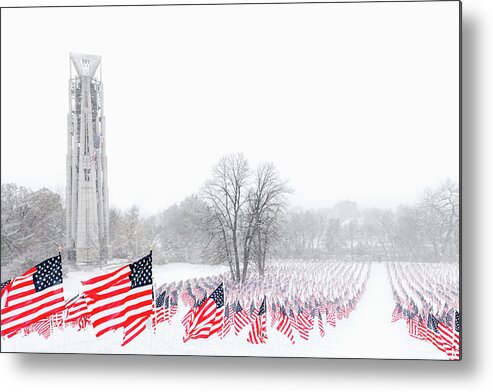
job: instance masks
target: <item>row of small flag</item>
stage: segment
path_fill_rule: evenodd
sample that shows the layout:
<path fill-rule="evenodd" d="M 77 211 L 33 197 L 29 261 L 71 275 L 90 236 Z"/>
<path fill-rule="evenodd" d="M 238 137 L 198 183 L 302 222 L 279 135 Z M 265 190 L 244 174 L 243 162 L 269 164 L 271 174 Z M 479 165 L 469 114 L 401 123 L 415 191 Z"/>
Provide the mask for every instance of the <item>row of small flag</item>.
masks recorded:
<path fill-rule="evenodd" d="M 365 291 L 370 269 L 368 263 L 313 263 L 308 265 L 289 261 L 289 263 L 270 263 L 262 278 L 252 277 L 240 285 L 227 275 L 191 279 L 184 281 L 168 283 L 161 288 L 175 294 L 179 290 L 182 303 L 190 308 L 181 322 L 186 329 L 185 342 L 196 337 L 205 338 L 210 336 L 210 332 L 189 333 L 190 320 L 195 313 L 200 313 L 202 304 L 208 300 L 207 293 L 213 292 L 221 281 L 228 289 L 225 297 L 221 297 L 225 307 L 214 317 L 220 324 L 214 324 L 212 331 L 223 338 L 233 329 L 237 336 L 245 326 L 256 327 L 255 332 L 250 331 L 247 341 L 255 343 L 265 343 L 267 334 L 267 315 L 270 316 L 270 326 L 283 334 L 294 344 L 296 332 L 301 339 L 308 340 L 310 336 L 310 331 L 318 327 L 321 336 L 325 336 L 325 324 L 336 327 L 336 320 L 348 317 Z M 252 338 L 251 333 L 258 338 Z"/>
<path fill-rule="evenodd" d="M 224 289 L 222 283 L 209 297 L 205 297 L 188 310 L 181 322 L 185 329 L 184 342 L 194 339 L 205 339 L 217 333 L 221 339 L 233 331 L 237 337 L 246 326 L 249 330 L 247 342 L 254 344 L 260 344 L 267 343 L 267 314 L 270 314 L 270 326 L 288 338 L 291 344 L 295 344 L 295 331 L 299 334 L 300 339 L 309 340 L 310 332 L 317 327 L 321 337 L 325 337 L 325 324 L 335 327 L 337 319 L 347 318 L 352 310 L 354 310 L 364 290 L 360 291 L 358 296 L 346 304 L 335 305 L 331 304 L 319 304 L 316 309 L 311 309 L 299 307 L 296 311 L 278 302 L 268 306 L 266 295 L 258 308 L 252 303 L 250 309 L 244 309 L 239 301 L 224 305 Z"/>
<path fill-rule="evenodd" d="M 396 305 L 392 315 L 392 322 L 402 319 L 406 320 L 409 335 L 414 338 L 429 342 L 438 349 L 448 355 L 450 359 L 457 360 L 460 356 L 460 323 L 458 281 L 459 276 L 458 265 L 451 263 L 388 263 L 387 270 Z"/>
<path fill-rule="evenodd" d="M 167 291 L 173 293 L 179 292 L 180 297 L 185 306 L 194 307 L 199 303 L 222 282 L 228 289 L 226 295 L 225 302 L 230 304 L 233 312 L 238 303 L 252 313 L 254 308 L 259 306 L 266 294 L 269 299 L 269 313 L 273 313 L 271 309 L 280 310 L 281 306 L 288 312 L 292 309 L 295 314 L 300 312 L 300 308 L 315 316 L 320 309 L 323 315 L 325 306 L 339 313 L 352 308 L 354 299 L 359 296 L 366 285 L 370 269 L 366 263 L 319 263 L 315 266 L 288 262 L 283 264 L 272 262 L 268 267 L 262 278 L 252 276 L 241 284 L 233 281 L 227 274 L 211 277 L 189 279 L 189 280 L 169 283 L 161 287 L 161 291 Z M 306 275 L 307 269 L 311 274 Z"/>
<path fill-rule="evenodd" d="M 453 309 L 459 309 L 459 288 L 458 284 L 459 274 L 458 265 L 453 263 L 388 263 L 387 270 L 390 283 L 392 287 L 395 303 L 399 303 L 413 313 L 419 313 L 424 316 L 431 312 L 438 318 L 453 318 Z"/>
<path fill-rule="evenodd" d="M 426 316 L 416 314 L 412 314 L 403 310 L 400 304 L 397 304 L 393 312 L 391 321 L 395 322 L 401 319 L 405 319 L 408 329 L 409 335 L 414 338 L 429 342 L 439 350 L 447 354 L 451 360 L 460 360 L 460 313 L 456 309 L 452 326 L 445 320 L 440 320 L 434 315 L 430 313 Z"/>
<path fill-rule="evenodd" d="M 2 283 L 1 300 L 1 337 L 11 337 L 22 332 L 26 335 L 35 332 L 48 339 L 53 329 L 71 326 L 82 330 L 91 325 L 97 337 L 123 327 L 124 334 L 122 346 L 128 344 L 145 330 L 149 319 L 155 332 L 158 324 L 166 322 L 170 323 L 178 308 L 178 290 L 164 291 L 155 298 L 152 283 L 152 251 L 147 257 L 82 282 L 83 292 L 68 300 L 64 301 L 61 255 L 45 260 L 15 279 Z M 325 336 L 324 321 L 335 328 L 336 320 L 349 316 L 364 290 L 358 290 L 357 296 L 344 303 L 319 303 L 314 300 L 315 307 L 302 306 L 298 300 L 298 309 L 293 310 L 290 302 L 273 302 L 268 307 L 265 295 L 258 309 L 252 302 L 249 310 L 242 308 L 239 300 L 225 304 L 224 297 L 224 284 L 222 283 L 208 296 L 202 286 L 202 298 L 197 297 L 182 321 L 185 331 L 184 342 L 194 339 L 203 339 L 217 334 L 223 339 L 233 328 L 237 336 L 245 326 L 250 328 L 247 341 L 254 344 L 265 343 L 267 339 L 267 310 L 271 315 L 271 326 L 283 334 L 294 344 L 295 340 L 293 331 L 297 331 L 302 339 L 308 340 L 310 331 L 317 325 L 321 336 Z M 191 291 L 189 287 L 182 290 L 182 299 Z"/>

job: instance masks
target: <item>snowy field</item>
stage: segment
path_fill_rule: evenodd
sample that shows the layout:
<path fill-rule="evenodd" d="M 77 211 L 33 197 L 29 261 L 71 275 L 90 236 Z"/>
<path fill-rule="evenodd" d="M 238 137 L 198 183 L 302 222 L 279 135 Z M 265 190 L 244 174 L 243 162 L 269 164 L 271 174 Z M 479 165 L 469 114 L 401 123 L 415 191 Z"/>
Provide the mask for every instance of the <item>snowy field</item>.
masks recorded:
<path fill-rule="evenodd" d="M 446 354 L 439 351 L 429 343 L 409 337 L 405 321 L 391 323 L 391 315 L 395 306 L 384 263 L 373 263 L 366 290 L 357 307 L 348 317 L 338 321 L 335 328 L 326 325 L 324 338 L 314 330 L 308 341 L 298 339 L 295 345 L 291 345 L 284 335 L 272 328 L 268 328 L 268 342 L 263 345 L 252 345 L 246 342 L 248 328 L 243 329 L 238 337 L 231 333 L 222 340 L 216 335 L 204 340 L 193 340 L 183 343 L 184 329 L 180 321 L 188 309 L 180 304 L 177 314 L 172 318 L 170 326 L 166 323 L 158 324 L 155 334 L 150 326 L 137 338 L 125 347 L 120 346 L 123 334 L 121 329 L 96 338 L 91 328 L 81 332 L 69 326 L 63 331 L 55 329 L 52 335 L 47 340 L 35 333 L 25 336 L 19 334 L 9 339 L 2 339 L 2 352 L 94 353 L 185 355 L 267 356 L 308 357 L 383 358 L 448 359 Z M 227 272 L 226 267 L 183 264 L 172 264 L 161 266 L 155 266 L 153 271 L 155 283 L 160 284 L 185 279 L 215 275 Z M 65 297 L 69 298 L 79 292 L 81 288 L 80 281 L 91 277 L 94 273 L 78 271 L 69 274 L 64 281 Z"/>

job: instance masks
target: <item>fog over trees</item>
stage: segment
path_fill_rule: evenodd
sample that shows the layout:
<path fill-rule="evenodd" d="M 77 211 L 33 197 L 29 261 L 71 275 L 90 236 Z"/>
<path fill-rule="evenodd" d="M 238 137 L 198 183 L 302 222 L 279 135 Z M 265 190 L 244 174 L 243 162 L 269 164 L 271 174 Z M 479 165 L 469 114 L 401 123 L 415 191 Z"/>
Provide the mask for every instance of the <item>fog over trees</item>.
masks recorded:
<path fill-rule="evenodd" d="M 242 154 L 223 156 L 212 169 L 210 176 L 196 194 L 151 216 L 142 216 L 138 206 L 132 206 L 126 210 L 111 208 L 110 213 L 110 242 L 113 258 L 132 260 L 144 256 L 152 246 L 155 264 L 177 262 L 219 264 L 227 265 L 234 280 L 238 282 L 244 281 L 248 273 L 263 274 L 266 262 L 271 259 L 298 260 L 344 260 L 440 262 L 457 262 L 459 258 L 459 188 L 457 183 L 447 179 L 438 188 L 425 190 L 416 205 L 402 205 L 396 209 L 360 208 L 355 201 L 345 200 L 322 209 L 306 209 L 288 205 L 288 194 L 294 191 L 271 162 L 252 168 Z M 58 252 L 58 248 L 65 243 L 65 214 L 62 196 L 45 188 L 36 191 L 14 184 L 1 184 L 1 263 L 3 280 L 20 274 L 30 266 Z"/>
<path fill-rule="evenodd" d="M 396 211 L 374 208 L 360 209 L 353 201 L 343 201 L 336 204 L 331 208 L 314 210 L 292 209 L 288 212 L 280 240 L 277 244 L 276 256 L 283 258 L 320 259 L 380 260 L 428 262 L 458 262 L 459 256 L 459 189 L 457 184 L 447 179 L 439 188 L 425 191 L 421 200 L 414 206 L 401 205 Z"/>
<path fill-rule="evenodd" d="M 5 280 L 21 274 L 33 265 L 33 261 L 41 261 L 50 256 L 58 253 L 59 246 L 65 243 L 65 213 L 63 208 L 61 195 L 53 192 L 45 188 L 35 191 L 13 184 L 2 184 L 1 189 L 1 257 L 2 279 Z"/>

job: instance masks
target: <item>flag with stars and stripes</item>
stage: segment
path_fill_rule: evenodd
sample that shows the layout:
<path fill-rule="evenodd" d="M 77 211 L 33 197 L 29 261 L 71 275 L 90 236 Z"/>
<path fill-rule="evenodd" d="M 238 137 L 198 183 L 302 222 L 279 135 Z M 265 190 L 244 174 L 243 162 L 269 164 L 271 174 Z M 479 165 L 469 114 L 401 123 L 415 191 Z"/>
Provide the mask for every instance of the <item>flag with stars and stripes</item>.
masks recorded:
<path fill-rule="evenodd" d="M 154 309 L 154 314 L 152 322 L 153 326 L 154 330 L 155 329 L 157 325 L 165 321 L 166 321 L 166 319 L 167 307 L 163 306 L 165 305 L 166 298 L 167 298 L 169 303 L 169 298 L 170 297 L 166 297 L 166 290 L 159 294 L 155 302 Z"/>
<path fill-rule="evenodd" d="M 320 311 L 318 311 L 318 325 L 320 336 L 323 337 L 325 336 L 325 332 L 322 317 Z"/>
<path fill-rule="evenodd" d="M 327 324 L 331 325 L 332 327 L 336 327 L 336 316 L 334 310 L 332 309 L 327 308 L 326 311 L 326 320 Z"/>
<path fill-rule="evenodd" d="M 25 335 L 34 332 L 38 333 L 38 335 L 44 337 L 42 338 L 48 339 L 51 335 L 53 331 L 53 325 L 51 320 L 50 317 L 48 317 L 33 324 L 28 328 L 26 328 Z"/>
<path fill-rule="evenodd" d="M 266 298 L 264 297 L 263 301 L 258 311 L 259 312 L 255 312 L 255 317 L 254 321 L 251 325 L 251 328 L 248 335 L 247 342 L 254 344 L 262 344 L 267 342 L 267 328 Z"/>
<path fill-rule="evenodd" d="M 235 308 L 234 318 L 233 321 L 234 325 L 235 335 L 238 335 L 244 327 L 251 324 L 253 320 L 250 316 L 250 313 L 243 309 L 239 301 L 238 301 Z"/>
<path fill-rule="evenodd" d="M 223 323 L 222 328 L 219 333 L 221 339 L 223 339 L 230 331 L 233 324 L 233 313 L 234 315 L 233 306 L 228 304 L 225 307 L 224 312 Z"/>
<path fill-rule="evenodd" d="M 298 313 L 297 320 L 297 327 L 300 337 L 301 338 L 305 340 L 309 340 L 309 336 L 310 330 L 312 330 L 314 326 L 314 319 L 312 315 L 305 309 L 300 309 Z"/>
<path fill-rule="evenodd" d="M 203 339 L 208 338 L 219 331 L 223 325 L 224 311 L 224 294 L 223 283 L 221 283 L 208 298 L 195 309 L 190 321 L 188 330 L 182 340 L 186 342 L 191 339 Z"/>
<path fill-rule="evenodd" d="M 62 282 L 62 262 L 61 255 L 50 258 L 40 263 L 12 281 L 2 288 L 7 290 L 4 294 L 5 298 L 2 298 L 1 321 L 1 336 L 11 337 L 22 329 L 27 327 L 36 322 L 49 318 L 50 316 L 63 311 L 64 307 L 64 298 Z"/>
<path fill-rule="evenodd" d="M 417 339 L 421 339 L 421 336 L 419 332 L 420 319 L 418 314 L 415 314 L 414 317 L 406 320 L 407 321 L 408 331 L 410 336 Z"/>
<path fill-rule="evenodd" d="M 277 326 L 276 325 L 276 329 L 287 337 L 291 342 L 291 344 L 295 344 L 294 336 L 292 328 L 291 323 L 290 317 L 288 316 L 284 307 L 282 306 L 280 311 L 279 314 L 279 322 Z"/>
<path fill-rule="evenodd" d="M 442 346 L 444 347 L 445 351 L 449 357 L 455 358 L 456 354 L 456 351 L 454 345 L 453 329 L 448 327 L 445 323 L 441 322 L 439 322 L 437 327 L 439 331 L 442 338 Z"/>
<path fill-rule="evenodd" d="M 1 301 L 0 301 L 2 309 L 5 306 L 6 302 L 7 295 L 11 285 L 12 280 L 8 279 L 10 280 L 4 281 L 6 282 L 1 283 L 1 296 L 0 294 Z"/>
<path fill-rule="evenodd" d="M 168 317 L 167 319 L 168 323 L 171 323 L 171 320 L 176 313 L 177 313 L 178 309 L 177 292 L 175 291 L 171 293 L 171 295 L 169 297 L 169 304 Z"/>
<path fill-rule="evenodd" d="M 455 311 L 454 324 L 454 330 L 453 334 L 454 336 L 453 342 L 454 340 L 454 346 L 459 353 L 460 351 L 460 315 L 458 311 Z"/>
<path fill-rule="evenodd" d="M 392 314 L 392 317 L 391 322 L 395 322 L 403 318 L 402 311 L 402 309 L 400 305 L 398 304 L 396 304 L 396 306 Z"/>
<path fill-rule="evenodd" d="M 346 314 L 344 305 L 339 305 L 341 306 L 337 306 L 337 318 L 340 320 L 345 317 L 345 313 Z"/>
<path fill-rule="evenodd" d="M 82 282 L 90 314 L 90 319 L 97 337 L 121 327 L 124 328 L 124 345 L 130 342 L 144 330 L 147 319 L 151 316 L 153 304 L 152 269 L 152 254 L 149 255 L 133 263 L 120 267 L 113 271 Z"/>
<path fill-rule="evenodd" d="M 181 298 L 184 304 L 189 307 L 193 307 L 195 305 L 196 301 L 196 299 L 192 291 L 191 287 L 188 287 L 182 291 L 181 294 Z"/>
<path fill-rule="evenodd" d="M 445 352 L 445 347 L 444 347 L 442 338 L 439 331 L 438 326 L 439 321 L 430 313 L 428 316 L 427 335 L 427 340 L 429 341 L 437 348 L 441 351 Z"/>
<path fill-rule="evenodd" d="M 77 294 L 76 296 L 69 300 L 65 304 L 65 324 L 70 325 L 76 327 L 80 330 L 83 330 L 86 326 L 88 322 L 90 315 L 89 309 L 87 305 L 86 299 L 84 295 Z"/>
<path fill-rule="evenodd" d="M 189 309 L 182 319 L 181 322 L 185 329 L 185 333 L 187 334 L 191 324 L 195 310 L 193 307 Z"/>
<path fill-rule="evenodd" d="M 426 316 L 422 315 L 424 316 L 419 316 L 418 331 L 418 339 L 423 340 L 427 340 L 427 323 Z"/>

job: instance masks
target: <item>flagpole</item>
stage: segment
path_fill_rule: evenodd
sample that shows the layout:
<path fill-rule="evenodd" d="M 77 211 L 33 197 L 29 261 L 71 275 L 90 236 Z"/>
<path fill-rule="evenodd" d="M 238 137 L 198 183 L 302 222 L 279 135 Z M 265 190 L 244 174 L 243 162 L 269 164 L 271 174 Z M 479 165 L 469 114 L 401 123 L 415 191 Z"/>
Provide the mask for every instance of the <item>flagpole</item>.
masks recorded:
<path fill-rule="evenodd" d="M 152 305 L 153 313 L 151 316 L 151 329 L 155 333 L 151 333 L 151 340 L 154 338 L 152 337 L 156 332 L 156 326 L 157 328 L 156 321 L 156 306 L 155 308 L 156 300 L 156 296 L 155 283 L 153 279 L 152 284 Z M 151 260 L 151 269 L 152 267 L 152 244 L 150 244 L 149 247 L 149 256 Z"/>
<path fill-rule="evenodd" d="M 62 328 L 65 328 L 65 312 L 63 311 L 61 312 L 62 316 Z M 60 246 L 58 247 L 60 260 L 62 259 L 61 250 L 62 252 L 62 247 Z M 65 299 L 65 292 L 64 294 L 64 301 Z M 63 264 L 62 266 L 62 272 L 63 270 Z"/>

